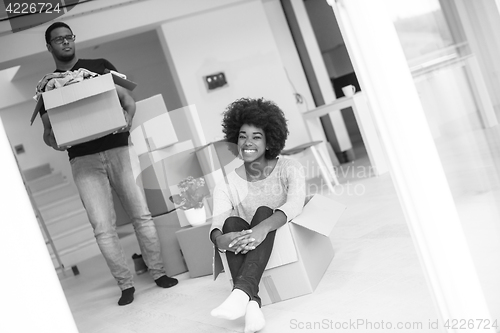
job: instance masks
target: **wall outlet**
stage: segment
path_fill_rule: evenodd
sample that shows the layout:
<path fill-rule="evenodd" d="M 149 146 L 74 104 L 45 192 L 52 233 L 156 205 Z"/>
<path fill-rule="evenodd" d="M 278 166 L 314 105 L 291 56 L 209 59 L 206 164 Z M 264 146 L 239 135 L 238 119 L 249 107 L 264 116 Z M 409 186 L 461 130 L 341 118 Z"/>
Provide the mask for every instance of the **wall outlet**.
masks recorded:
<path fill-rule="evenodd" d="M 16 145 L 14 148 L 17 155 L 24 153 L 25 153 L 25 150 L 23 144 L 18 144 L 20 145 Z"/>
<path fill-rule="evenodd" d="M 216 89 L 223 86 L 227 85 L 225 74 L 222 72 L 219 73 L 212 74 L 210 75 L 204 76 L 204 79 L 207 89 L 210 90 Z"/>

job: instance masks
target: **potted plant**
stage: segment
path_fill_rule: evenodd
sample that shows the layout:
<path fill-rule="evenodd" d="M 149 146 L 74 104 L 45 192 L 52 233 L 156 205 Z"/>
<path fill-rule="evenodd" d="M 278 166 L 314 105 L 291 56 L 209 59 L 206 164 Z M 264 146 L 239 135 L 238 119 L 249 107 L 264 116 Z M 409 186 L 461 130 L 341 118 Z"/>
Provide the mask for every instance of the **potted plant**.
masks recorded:
<path fill-rule="evenodd" d="M 208 191 L 205 185 L 205 181 L 203 177 L 195 178 L 190 176 L 180 182 L 177 186 L 180 191 L 180 194 L 175 194 L 169 197 L 170 201 L 174 203 L 176 206 L 184 211 L 189 222 L 193 226 L 205 223 L 206 221 L 206 215 L 203 200 L 208 195 Z"/>

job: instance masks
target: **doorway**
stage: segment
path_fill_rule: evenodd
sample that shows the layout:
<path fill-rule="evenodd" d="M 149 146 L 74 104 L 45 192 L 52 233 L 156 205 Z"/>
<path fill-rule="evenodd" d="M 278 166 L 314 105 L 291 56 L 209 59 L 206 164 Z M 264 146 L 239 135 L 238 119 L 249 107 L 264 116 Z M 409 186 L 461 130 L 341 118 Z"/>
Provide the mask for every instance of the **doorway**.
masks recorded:
<path fill-rule="evenodd" d="M 304 8 L 310 23 L 326 70 L 333 94 L 337 98 L 343 97 L 342 87 L 349 85 L 355 86 L 357 92 L 362 90 L 358 81 L 336 19 L 332 10 L 326 1 L 322 1 L 304 0 Z M 342 149 L 337 143 L 338 139 L 337 136 L 342 134 L 335 131 L 332 121 L 327 117 L 322 117 L 321 122 L 327 138 L 341 164 L 356 161 L 358 163 L 363 159 L 369 165 L 368 157 L 358 124 L 351 108 L 341 110 L 341 120 L 345 126 L 350 144 L 347 148 Z M 320 98 L 314 98 L 318 107 L 323 104 Z M 314 96 L 315 85 L 310 84 Z M 308 69 L 304 66 L 307 75 L 310 76 Z"/>

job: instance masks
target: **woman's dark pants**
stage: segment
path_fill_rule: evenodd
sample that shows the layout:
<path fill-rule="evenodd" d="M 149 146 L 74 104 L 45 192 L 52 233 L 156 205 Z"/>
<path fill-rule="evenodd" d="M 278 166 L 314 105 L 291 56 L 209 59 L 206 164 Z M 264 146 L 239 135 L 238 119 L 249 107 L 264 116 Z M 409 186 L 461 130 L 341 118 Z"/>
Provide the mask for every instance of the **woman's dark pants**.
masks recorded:
<path fill-rule="evenodd" d="M 267 236 L 263 242 L 253 250 L 248 251 L 246 254 L 236 254 L 227 250 L 226 256 L 233 281 L 233 288 L 240 289 L 249 295 L 250 299 L 256 301 L 261 307 L 261 300 L 258 294 L 259 290 L 258 286 L 266 266 L 269 260 L 273 247 L 276 231 L 271 231 Z M 234 216 L 227 218 L 223 227 L 223 233 L 236 232 L 253 228 L 261 222 L 273 214 L 273 210 L 268 207 L 263 206 L 258 208 L 250 224 L 241 218 Z"/>

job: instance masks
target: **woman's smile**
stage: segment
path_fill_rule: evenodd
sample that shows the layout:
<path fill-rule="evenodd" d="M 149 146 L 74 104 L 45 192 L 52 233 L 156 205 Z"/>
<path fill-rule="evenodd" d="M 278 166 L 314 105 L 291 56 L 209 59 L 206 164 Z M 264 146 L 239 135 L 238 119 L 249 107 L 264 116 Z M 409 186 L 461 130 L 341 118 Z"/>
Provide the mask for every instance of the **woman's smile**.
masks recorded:
<path fill-rule="evenodd" d="M 245 162 L 252 162 L 258 159 L 264 158 L 265 151 L 266 147 L 266 140 L 264 130 L 256 127 L 252 125 L 245 124 L 241 126 L 239 133 L 238 145 L 241 157 Z"/>

